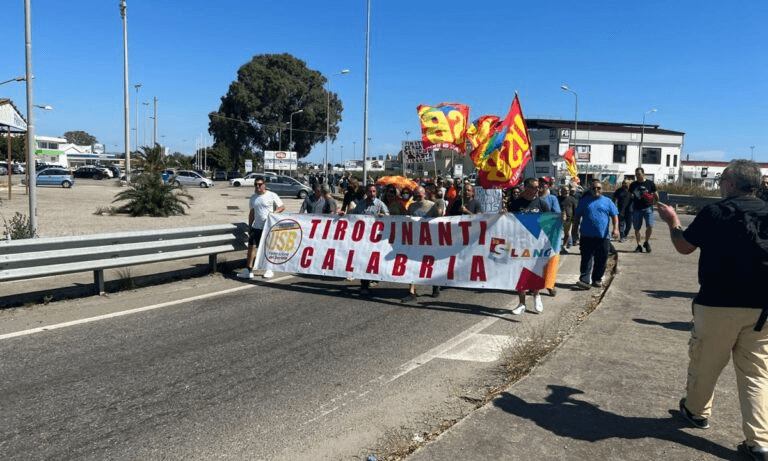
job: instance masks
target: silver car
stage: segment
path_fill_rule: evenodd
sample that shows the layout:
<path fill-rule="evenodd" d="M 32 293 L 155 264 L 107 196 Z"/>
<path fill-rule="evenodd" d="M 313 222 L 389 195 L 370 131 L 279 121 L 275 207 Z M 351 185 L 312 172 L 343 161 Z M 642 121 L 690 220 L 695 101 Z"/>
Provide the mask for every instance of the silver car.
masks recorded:
<path fill-rule="evenodd" d="M 293 197 L 304 198 L 312 192 L 310 187 L 289 176 L 273 176 L 269 175 L 264 178 L 268 190 L 273 192 L 280 196 L 289 196 Z"/>
<path fill-rule="evenodd" d="M 204 188 L 213 187 L 214 183 L 210 179 L 206 178 L 196 171 L 188 170 L 181 170 L 169 179 L 169 181 L 186 186 L 197 186 Z"/>

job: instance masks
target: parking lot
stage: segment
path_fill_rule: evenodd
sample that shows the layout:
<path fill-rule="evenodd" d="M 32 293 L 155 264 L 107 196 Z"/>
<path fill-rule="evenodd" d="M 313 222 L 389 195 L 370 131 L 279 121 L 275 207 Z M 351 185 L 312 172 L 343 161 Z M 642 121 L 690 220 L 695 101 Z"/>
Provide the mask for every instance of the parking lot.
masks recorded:
<path fill-rule="evenodd" d="M 250 187 L 230 187 L 227 182 L 217 181 L 214 187 L 206 189 L 195 187 L 186 188 L 187 193 L 193 196 L 185 215 L 166 218 L 132 217 L 123 215 L 95 214 L 100 210 L 106 210 L 119 204 L 112 203 L 116 194 L 125 189 L 115 180 L 77 179 L 74 187 L 67 189 L 59 187 L 38 187 L 36 196 L 38 234 L 43 237 L 87 234 L 117 231 L 185 227 L 246 221 L 248 214 L 248 200 L 253 191 Z M 29 214 L 29 197 L 25 187 L 20 184 L 21 176 L 13 176 L 13 187 L 10 200 L 6 179 L 0 180 L 0 223 L 4 234 L 5 226 L 1 219 L 10 220 L 16 212 Z M 301 203 L 299 199 L 282 197 L 287 212 L 297 212 Z"/>

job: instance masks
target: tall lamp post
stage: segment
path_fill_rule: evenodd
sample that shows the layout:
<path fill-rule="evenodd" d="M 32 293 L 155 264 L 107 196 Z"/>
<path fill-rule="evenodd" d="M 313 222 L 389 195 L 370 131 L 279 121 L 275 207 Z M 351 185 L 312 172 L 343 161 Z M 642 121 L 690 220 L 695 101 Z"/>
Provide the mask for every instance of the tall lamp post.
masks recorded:
<path fill-rule="evenodd" d="M 36 201 L 36 183 L 35 160 L 35 129 L 33 109 L 34 108 L 33 97 L 33 82 L 31 32 L 31 9 L 30 0 L 24 0 L 25 22 L 25 70 L 27 106 L 27 171 L 29 175 L 29 222 L 33 236 L 37 234 Z"/>
<path fill-rule="evenodd" d="M 645 119 L 647 115 L 657 112 L 657 108 L 655 108 L 643 113 L 643 118 L 641 128 L 641 137 L 639 146 L 639 150 L 638 167 L 641 167 L 643 159 L 642 160 L 643 151 L 644 135 Z"/>
<path fill-rule="evenodd" d="M 292 134 L 293 126 L 292 119 L 295 114 L 303 113 L 305 111 L 302 109 L 291 113 L 289 119 L 289 126 L 290 124 L 289 131 L 289 144 L 288 149 L 291 153 L 293 148 L 292 138 Z M 291 165 L 294 163 L 288 163 Z"/>
<path fill-rule="evenodd" d="M 11 79 L 0 82 L 0 86 L 1 85 L 11 82 L 18 81 L 23 81 L 27 79 L 23 76 L 18 76 Z"/>
<path fill-rule="evenodd" d="M 126 177 L 126 181 L 130 182 L 131 167 L 130 160 L 130 142 L 129 87 L 128 60 L 128 46 L 127 23 L 127 7 L 126 0 L 120 0 L 120 10 L 123 26 L 124 69 L 124 134 Z"/>
<path fill-rule="evenodd" d="M 134 147 L 137 152 L 139 148 L 138 138 L 139 138 L 138 134 L 139 126 L 139 89 L 142 85 L 141 83 L 139 84 L 135 84 L 134 87 L 136 90 L 136 100 L 135 104 L 136 108 L 136 119 L 135 132 L 136 130 L 135 139 L 135 143 Z"/>
<path fill-rule="evenodd" d="M 569 138 L 569 147 L 573 146 L 575 150 L 575 141 L 578 123 L 578 94 L 574 91 L 570 89 L 567 85 L 561 85 L 560 89 L 564 91 L 572 93 L 575 97 L 575 106 L 574 125 L 574 129 L 572 134 Z M 557 167 L 555 170 L 555 179 L 557 182 Z"/>
<path fill-rule="evenodd" d="M 327 182 L 328 172 L 327 170 L 328 166 L 328 149 L 329 143 L 330 121 L 330 99 L 331 77 L 339 75 L 344 75 L 350 73 L 350 69 L 344 69 L 340 71 L 333 74 L 328 78 L 327 101 L 327 118 L 325 156 L 324 167 L 323 171 Z"/>
<path fill-rule="evenodd" d="M 367 186 L 367 168 L 366 157 L 368 153 L 368 107 L 369 103 L 368 98 L 370 51 L 370 34 L 371 12 L 371 0 L 367 0 L 366 5 L 366 29 L 365 40 L 366 44 L 365 63 L 364 106 L 364 112 L 363 116 L 364 120 L 363 133 L 363 184 Z"/>
<path fill-rule="evenodd" d="M 755 146 L 753 144 L 751 147 L 750 145 L 751 153 L 751 158 L 750 158 L 753 162 L 754 158 L 754 150 Z"/>

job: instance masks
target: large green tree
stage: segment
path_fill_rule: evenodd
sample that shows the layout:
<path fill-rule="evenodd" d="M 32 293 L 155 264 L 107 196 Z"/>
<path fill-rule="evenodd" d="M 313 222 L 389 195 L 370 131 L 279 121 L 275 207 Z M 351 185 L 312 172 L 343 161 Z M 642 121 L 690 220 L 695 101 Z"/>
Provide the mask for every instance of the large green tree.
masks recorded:
<path fill-rule="evenodd" d="M 63 136 L 67 141 L 69 143 L 82 146 L 86 146 L 91 145 L 97 142 L 97 138 L 84 131 L 69 131 L 65 132 Z"/>
<path fill-rule="evenodd" d="M 26 135 L 15 136 L 15 135 L 10 138 L 12 161 L 17 162 L 25 162 L 26 154 Z M 0 133 L 0 160 L 4 160 L 7 161 L 8 143 L 8 136 L 4 133 Z"/>
<path fill-rule="evenodd" d="M 288 53 L 258 55 L 239 69 L 236 81 L 232 82 L 226 95 L 222 97 L 218 111 L 209 114 L 209 133 L 229 150 L 233 164 L 240 165 L 242 157 L 247 157 L 254 152 L 260 153 L 266 150 L 295 150 L 299 158 L 307 156 L 314 145 L 326 141 L 327 100 L 329 96 L 325 88 L 327 78 L 317 71 L 307 68 L 306 63 Z M 341 120 L 342 104 L 336 94 L 330 93 L 330 139 L 334 140 L 339 130 L 338 124 Z M 294 115 L 292 135 L 293 145 L 289 146 L 289 124 L 292 112 L 304 111 Z"/>

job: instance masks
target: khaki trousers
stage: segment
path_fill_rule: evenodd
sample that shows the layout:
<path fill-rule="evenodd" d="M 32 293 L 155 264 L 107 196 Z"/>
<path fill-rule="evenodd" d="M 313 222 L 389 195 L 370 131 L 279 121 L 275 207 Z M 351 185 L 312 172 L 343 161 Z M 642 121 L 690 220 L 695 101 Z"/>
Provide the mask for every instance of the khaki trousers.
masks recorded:
<path fill-rule="evenodd" d="M 707 418 L 711 417 L 715 385 L 720 374 L 732 356 L 737 380 L 738 392 L 743 422 L 742 428 L 748 444 L 768 447 L 768 324 L 759 332 L 754 331 L 761 309 L 712 307 L 693 304 L 694 325 L 689 343 L 689 361 L 687 384 L 686 406 L 694 415 Z"/>

